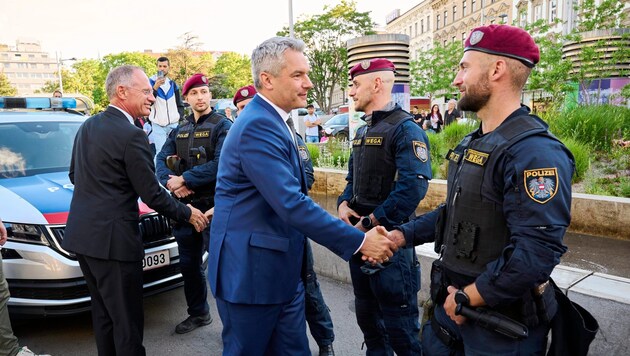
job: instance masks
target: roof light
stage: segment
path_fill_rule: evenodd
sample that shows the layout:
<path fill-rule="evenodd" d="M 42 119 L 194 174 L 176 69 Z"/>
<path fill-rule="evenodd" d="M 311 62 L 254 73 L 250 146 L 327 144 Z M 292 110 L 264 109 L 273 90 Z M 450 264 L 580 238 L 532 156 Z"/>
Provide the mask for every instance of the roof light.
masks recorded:
<path fill-rule="evenodd" d="M 76 100 L 73 98 L 43 98 L 31 97 L 27 98 L 13 97 L 0 97 L 0 109 L 72 109 L 76 109 Z"/>

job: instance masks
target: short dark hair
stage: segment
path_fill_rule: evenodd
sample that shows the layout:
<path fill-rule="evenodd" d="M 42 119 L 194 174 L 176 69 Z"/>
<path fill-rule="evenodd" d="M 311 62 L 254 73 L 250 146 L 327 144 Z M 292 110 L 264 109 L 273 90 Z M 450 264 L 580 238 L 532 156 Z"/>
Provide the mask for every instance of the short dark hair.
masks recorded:
<path fill-rule="evenodd" d="M 162 56 L 158 58 L 157 61 L 158 62 L 165 62 L 165 61 L 169 63 L 170 66 L 170 62 L 168 58 L 164 56 Z"/>
<path fill-rule="evenodd" d="M 418 106 L 416 105 L 413 107 L 416 109 L 418 109 Z"/>
<path fill-rule="evenodd" d="M 314 105 L 310 104 L 309 103 L 306 107 L 307 109 L 311 108 L 314 108 Z"/>

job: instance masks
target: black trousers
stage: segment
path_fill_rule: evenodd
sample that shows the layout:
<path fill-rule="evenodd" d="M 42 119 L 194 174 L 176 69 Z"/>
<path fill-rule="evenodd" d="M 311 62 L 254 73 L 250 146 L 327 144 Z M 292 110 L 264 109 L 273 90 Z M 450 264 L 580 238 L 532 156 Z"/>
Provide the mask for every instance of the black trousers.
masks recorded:
<path fill-rule="evenodd" d="M 101 356 L 145 356 L 146 352 L 142 344 L 144 324 L 143 301 L 143 284 L 142 261 L 132 262 L 125 262 L 99 259 L 77 254 L 77 258 L 89 289 L 92 303 L 92 318 L 98 353 Z"/>

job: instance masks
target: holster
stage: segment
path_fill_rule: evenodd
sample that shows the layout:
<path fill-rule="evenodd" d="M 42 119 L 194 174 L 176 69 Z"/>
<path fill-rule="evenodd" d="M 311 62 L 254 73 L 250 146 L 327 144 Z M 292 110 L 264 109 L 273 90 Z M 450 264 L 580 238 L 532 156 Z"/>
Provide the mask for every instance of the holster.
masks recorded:
<path fill-rule="evenodd" d="M 431 299 L 435 305 L 442 305 L 444 302 L 448 293 L 447 289 L 448 285 L 444 269 L 442 265 L 442 260 L 437 259 L 432 263 L 431 274 L 430 293 Z"/>

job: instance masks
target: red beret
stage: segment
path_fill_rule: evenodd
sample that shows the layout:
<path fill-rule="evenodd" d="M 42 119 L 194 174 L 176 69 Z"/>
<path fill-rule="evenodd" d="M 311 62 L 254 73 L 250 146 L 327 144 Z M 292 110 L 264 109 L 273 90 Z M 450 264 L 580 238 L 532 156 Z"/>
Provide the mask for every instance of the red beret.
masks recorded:
<path fill-rule="evenodd" d="M 191 77 L 187 79 L 183 86 L 182 93 L 183 96 L 187 95 L 187 94 L 190 89 L 202 86 L 209 86 L 207 77 L 204 74 L 198 73 L 191 76 Z"/>
<path fill-rule="evenodd" d="M 464 52 L 473 50 L 495 55 L 504 56 L 516 59 L 520 61 L 528 67 L 533 68 L 538 62 L 540 58 L 540 53 L 538 47 L 529 33 L 520 28 L 508 25 L 496 25 L 491 25 L 478 27 L 472 30 L 465 43 Z"/>
<path fill-rule="evenodd" d="M 238 89 L 235 94 L 233 100 L 233 104 L 236 106 L 237 103 L 250 98 L 253 98 L 257 92 L 254 86 L 252 85 L 248 85 Z"/>
<path fill-rule="evenodd" d="M 365 60 L 354 66 L 350 71 L 351 80 L 352 78 L 353 80 L 356 76 L 368 73 L 380 71 L 390 71 L 395 72 L 395 68 L 394 64 L 390 61 L 386 59 L 382 58 L 375 58 L 377 59 Z"/>

